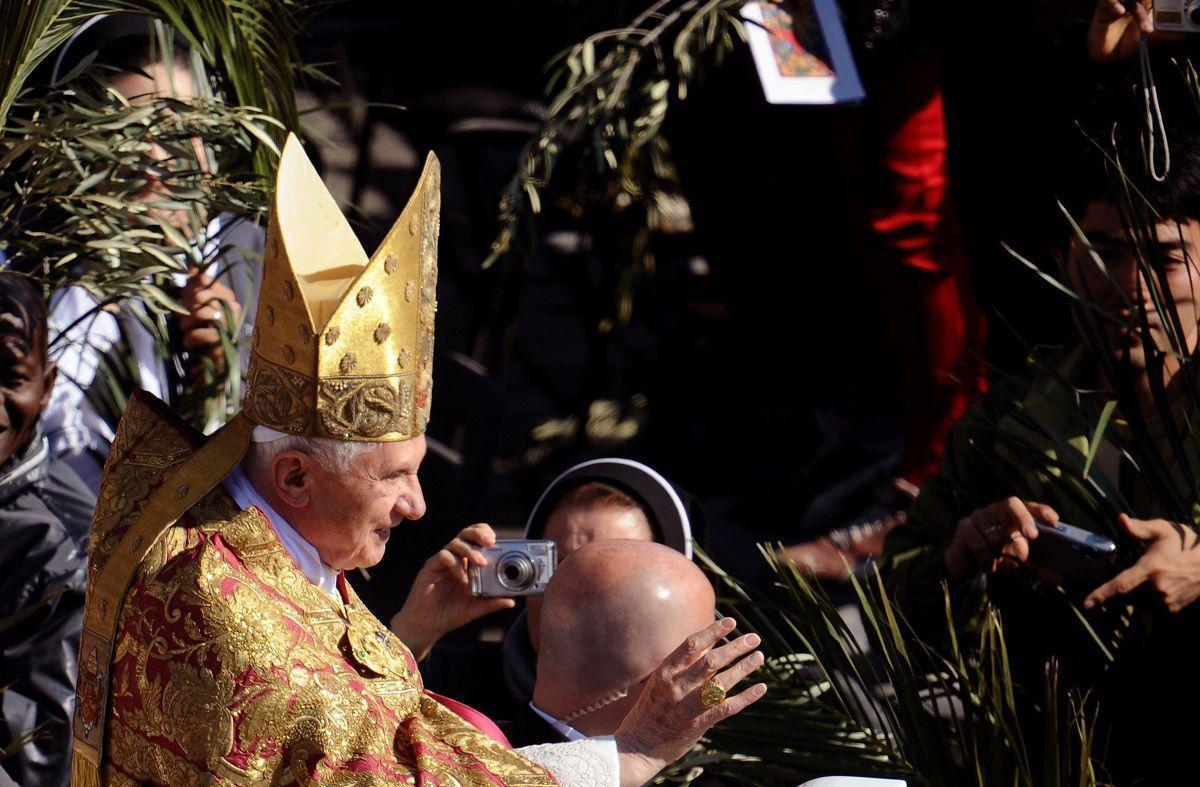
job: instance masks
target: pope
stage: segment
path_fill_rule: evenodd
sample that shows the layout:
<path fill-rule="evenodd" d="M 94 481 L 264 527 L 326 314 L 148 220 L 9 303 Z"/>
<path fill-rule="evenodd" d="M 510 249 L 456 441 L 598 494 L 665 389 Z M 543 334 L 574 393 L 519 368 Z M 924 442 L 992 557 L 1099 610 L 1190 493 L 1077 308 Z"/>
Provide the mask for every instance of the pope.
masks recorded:
<path fill-rule="evenodd" d="M 394 526 L 424 514 L 418 478 L 431 399 L 439 209 L 439 162 L 430 154 L 414 194 L 375 255 L 367 256 L 295 137 L 289 137 L 281 156 L 242 411 L 209 439 L 194 433 L 154 397 L 138 393 L 125 412 L 107 460 L 93 526 L 74 724 L 72 775 L 75 786 L 195 784 L 634 785 L 643 783 L 693 745 L 708 728 L 763 696 L 763 684 L 732 692 L 762 661 L 754 634 L 725 642 L 733 623 L 722 620 L 691 636 L 650 675 L 623 726 L 612 737 L 512 750 L 491 722 L 469 708 L 424 690 L 411 651 L 368 612 L 344 578 L 344 570 L 377 564 Z"/>

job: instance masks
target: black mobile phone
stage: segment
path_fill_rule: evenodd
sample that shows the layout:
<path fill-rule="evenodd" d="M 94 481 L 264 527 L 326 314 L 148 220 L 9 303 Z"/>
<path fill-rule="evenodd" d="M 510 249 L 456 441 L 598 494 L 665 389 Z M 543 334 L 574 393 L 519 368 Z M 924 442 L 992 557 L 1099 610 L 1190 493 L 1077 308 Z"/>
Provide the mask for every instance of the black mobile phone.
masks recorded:
<path fill-rule="evenodd" d="M 1029 561 L 1033 564 L 1048 570 L 1075 584 L 1088 586 L 1092 588 L 1106 581 L 1118 572 L 1118 546 L 1111 539 L 1063 522 L 1052 524 L 1038 522 L 1039 537 L 1031 541 Z"/>

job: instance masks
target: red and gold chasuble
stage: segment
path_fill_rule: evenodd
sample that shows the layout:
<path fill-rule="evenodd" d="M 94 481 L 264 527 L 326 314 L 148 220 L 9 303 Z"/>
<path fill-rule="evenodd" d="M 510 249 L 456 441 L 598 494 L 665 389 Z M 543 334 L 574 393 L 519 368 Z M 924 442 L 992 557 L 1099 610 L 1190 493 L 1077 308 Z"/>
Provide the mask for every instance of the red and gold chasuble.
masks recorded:
<path fill-rule="evenodd" d="M 247 422 L 237 419 L 203 445 L 156 399 L 138 394 L 123 419 L 106 468 L 94 526 L 89 575 L 89 594 L 81 647 L 73 776 L 74 785 L 327 785 L 407 784 L 432 786 L 555 785 L 545 771 L 478 730 L 424 691 L 414 660 L 405 646 L 369 612 L 344 581 L 340 603 L 306 580 L 259 509 L 240 510 L 219 483 L 243 452 Z"/>

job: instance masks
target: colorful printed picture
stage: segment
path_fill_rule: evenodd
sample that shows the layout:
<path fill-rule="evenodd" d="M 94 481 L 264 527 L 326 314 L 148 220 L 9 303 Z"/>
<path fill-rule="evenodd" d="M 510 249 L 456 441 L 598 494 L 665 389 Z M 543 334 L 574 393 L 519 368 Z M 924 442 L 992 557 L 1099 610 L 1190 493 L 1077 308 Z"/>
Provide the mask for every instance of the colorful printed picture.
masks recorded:
<path fill-rule="evenodd" d="M 823 104 L 857 102 L 865 97 L 835 0 L 756 0 L 743 6 L 742 14 L 746 22 L 747 36 L 767 101 L 774 104 Z"/>

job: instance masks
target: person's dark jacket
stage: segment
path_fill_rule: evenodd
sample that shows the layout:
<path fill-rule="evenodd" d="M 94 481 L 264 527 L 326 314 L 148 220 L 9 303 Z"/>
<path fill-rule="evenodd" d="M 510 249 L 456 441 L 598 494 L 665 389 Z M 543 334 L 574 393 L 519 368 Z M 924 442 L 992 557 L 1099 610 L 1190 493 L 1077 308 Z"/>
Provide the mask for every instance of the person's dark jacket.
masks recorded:
<path fill-rule="evenodd" d="M 29 740 L 1 762 L 3 768 L 21 787 L 60 787 L 70 782 L 71 729 L 77 656 L 85 596 L 87 546 L 95 499 L 72 470 L 60 461 L 50 457 L 46 440 L 39 433 L 29 447 L 0 467 L 0 688 L 0 750 L 22 740 Z"/>
<path fill-rule="evenodd" d="M 956 618 L 957 642 L 973 642 L 990 600 L 1005 624 L 1006 657 L 1015 684 L 1037 703 L 1041 698 L 1049 658 L 1062 665 L 1061 684 L 1085 692 L 1099 712 L 1099 729 L 1106 729 L 1105 766 L 1115 784 L 1171 784 L 1190 767 L 1191 727 L 1152 721 L 1188 712 L 1200 702 L 1200 690 L 1187 677 L 1200 646 L 1200 603 L 1171 615 L 1157 605 L 1150 593 L 1137 593 L 1084 612 L 1079 605 L 1094 584 L 1060 590 L 1027 571 L 996 573 L 968 582 L 954 582 L 946 572 L 944 556 L 960 521 L 976 510 L 1009 496 L 1050 505 L 1064 522 L 1116 539 L 1125 565 L 1137 560 L 1142 548 L 1116 529 L 1119 512 L 1143 519 L 1167 518 L 1200 529 L 1200 506 L 1192 502 L 1189 520 L 1170 512 L 1164 489 L 1193 489 L 1192 469 L 1200 465 L 1197 409 L 1190 398 L 1180 404 L 1177 450 L 1161 424 L 1145 427 L 1142 441 L 1135 441 L 1124 421 L 1101 433 L 1098 414 L 1110 397 L 1096 390 L 1096 362 L 1083 344 L 1052 358 L 1033 362 L 1030 382 L 1015 379 L 1002 383 L 964 415 L 950 435 L 939 474 L 924 485 L 905 522 L 887 537 L 882 571 L 891 595 L 921 638 L 944 649 L 948 644 L 947 595 Z M 1146 468 L 1155 468 L 1153 452 L 1160 453 L 1163 472 L 1155 479 L 1153 470 L 1138 472 L 1132 463 L 1122 462 L 1113 478 L 1087 460 L 1099 452 L 1095 437 L 1102 433 L 1117 441 Z"/>

